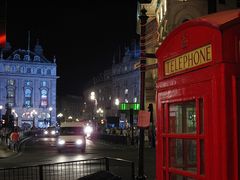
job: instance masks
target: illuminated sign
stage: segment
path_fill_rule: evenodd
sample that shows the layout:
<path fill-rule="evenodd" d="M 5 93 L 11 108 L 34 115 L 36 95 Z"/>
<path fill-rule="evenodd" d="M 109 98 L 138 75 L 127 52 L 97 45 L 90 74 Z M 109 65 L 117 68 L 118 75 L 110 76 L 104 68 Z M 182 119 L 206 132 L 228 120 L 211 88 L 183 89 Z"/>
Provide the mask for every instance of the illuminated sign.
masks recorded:
<path fill-rule="evenodd" d="M 121 103 L 119 106 L 119 110 L 130 110 L 131 109 L 136 110 L 140 110 L 140 104 L 138 103 Z"/>
<path fill-rule="evenodd" d="M 165 75 L 170 75 L 179 72 L 196 67 L 209 62 L 212 61 L 212 49 L 211 44 L 210 44 L 194 50 L 186 53 L 182 55 L 166 61 L 164 63 Z"/>

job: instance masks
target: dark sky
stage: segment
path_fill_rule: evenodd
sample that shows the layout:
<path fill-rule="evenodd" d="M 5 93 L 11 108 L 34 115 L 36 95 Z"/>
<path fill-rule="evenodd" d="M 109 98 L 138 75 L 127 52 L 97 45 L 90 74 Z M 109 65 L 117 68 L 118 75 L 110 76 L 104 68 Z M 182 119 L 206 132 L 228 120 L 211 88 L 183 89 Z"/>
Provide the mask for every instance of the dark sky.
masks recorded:
<path fill-rule="evenodd" d="M 58 95 L 65 94 L 75 94 L 81 95 L 83 89 L 87 82 L 94 76 L 106 69 L 111 67 L 113 54 L 117 51 L 119 45 L 123 44 L 131 39 L 135 36 L 136 18 L 136 4 L 137 0 L 70 0 L 66 1 L 62 0 L 7 0 L 7 41 L 9 41 L 13 50 L 21 48 L 26 50 L 27 44 L 28 31 L 30 30 L 31 34 L 31 47 L 32 51 L 38 39 L 44 50 L 45 58 L 52 59 L 55 54 L 57 61 L 59 78 L 57 82 L 58 84 Z"/>

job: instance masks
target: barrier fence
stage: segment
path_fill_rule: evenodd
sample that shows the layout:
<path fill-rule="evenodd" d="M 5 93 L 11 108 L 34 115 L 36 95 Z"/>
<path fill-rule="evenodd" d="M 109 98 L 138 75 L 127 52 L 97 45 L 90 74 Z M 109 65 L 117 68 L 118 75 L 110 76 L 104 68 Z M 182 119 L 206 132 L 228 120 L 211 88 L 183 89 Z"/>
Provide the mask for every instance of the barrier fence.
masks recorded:
<path fill-rule="evenodd" d="M 1 180 L 77 180 L 83 177 L 99 172 L 109 172 L 119 177 L 123 180 L 134 180 L 135 176 L 135 171 L 134 162 L 122 159 L 105 157 L 104 158 L 100 158 L 84 160 L 66 162 L 50 164 L 45 164 L 33 166 L 26 166 L 22 167 L 10 168 L 0 169 L 0 174 Z"/>

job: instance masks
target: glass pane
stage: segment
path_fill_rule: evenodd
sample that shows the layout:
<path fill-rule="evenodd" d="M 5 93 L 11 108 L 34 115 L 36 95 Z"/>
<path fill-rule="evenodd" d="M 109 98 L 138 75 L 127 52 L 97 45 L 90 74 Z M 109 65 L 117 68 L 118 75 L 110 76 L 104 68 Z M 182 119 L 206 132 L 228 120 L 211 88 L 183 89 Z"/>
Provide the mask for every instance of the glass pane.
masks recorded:
<path fill-rule="evenodd" d="M 163 131 L 165 134 L 166 130 L 166 120 L 167 122 L 166 117 L 166 108 L 165 110 L 166 104 L 162 104 L 163 106 L 162 111 L 163 109 Z"/>
<path fill-rule="evenodd" d="M 200 133 L 203 134 L 204 132 L 204 116 L 203 103 L 203 99 L 200 99 L 199 102 L 199 112 L 200 126 Z"/>
<path fill-rule="evenodd" d="M 166 138 L 163 138 L 163 165 L 165 168 L 166 164 Z"/>
<path fill-rule="evenodd" d="M 187 177 L 180 175 L 174 174 L 170 174 L 170 180 L 195 180 L 195 178 Z"/>
<path fill-rule="evenodd" d="M 192 102 L 188 102 L 177 104 L 171 104 L 169 107 L 169 131 L 172 133 L 196 133 L 196 116 L 195 101 L 190 101 Z"/>
<path fill-rule="evenodd" d="M 170 166 L 173 167 L 183 170 L 190 171 L 194 171 L 194 173 L 197 169 L 196 149 L 196 140 L 182 139 L 170 139 L 169 146 L 169 156 Z"/>
<path fill-rule="evenodd" d="M 205 174 L 205 168 L 204 153 L 204 141 L 202 140 L 200 140 L 200 173 L 201 175 Z"/>

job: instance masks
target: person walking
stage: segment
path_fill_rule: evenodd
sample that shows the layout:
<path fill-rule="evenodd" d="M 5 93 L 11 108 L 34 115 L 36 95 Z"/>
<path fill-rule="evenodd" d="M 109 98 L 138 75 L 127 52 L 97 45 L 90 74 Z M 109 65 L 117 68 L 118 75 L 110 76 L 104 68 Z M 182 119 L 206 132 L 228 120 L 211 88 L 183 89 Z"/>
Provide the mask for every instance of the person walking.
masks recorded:
<path fill-rule="evenodd" d="M 15 130 L 11 133 L 10 138 L 11 142 L 13 145 L 13 151 L 14 151 L 18 150 L 16 149 L 17 145 L 18 142 L 20 137 L 18 132 L 17 129 L 13 129 Z"/>

